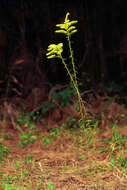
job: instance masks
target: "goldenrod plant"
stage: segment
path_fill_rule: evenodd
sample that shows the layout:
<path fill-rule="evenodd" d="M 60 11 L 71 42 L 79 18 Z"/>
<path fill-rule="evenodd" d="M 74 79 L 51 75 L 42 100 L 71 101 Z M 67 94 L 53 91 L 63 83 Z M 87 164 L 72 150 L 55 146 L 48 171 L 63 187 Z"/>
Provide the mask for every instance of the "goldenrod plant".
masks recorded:
<path fill-rule="evenodd" d="M 48 46 L 47 53 L 46 55 L 48 59 L 56 58 L 60 58 L 68 74 L 73 85 L 76 90 L 78 96 L 79 108 L 80 108 L 81 120 L 84 120 L 85 115 L 86 117 L 86 112 L 83 100 L 82 99 L 79 89 L 79 86 L 77 78 L 77 73 L 74 58 L 73 51 L 71 43 L 71 35 L 77 32 L 76 26 L 73 25 L 78 22 L 77 20 L 71 21 L 70 21 L 68 17 L 69 17 L 70 13 L 67 13 L 65 19 L 64 23 L 62 24 L 58 24 L 55 26 L 61 29 L 56 30 L 55 33 L 60 33 L 65 35 L 67 39 L 69 48 L 71 62 L 72 68 L 72 73 L 70 70 L 67 63 L 66 64 L 65 60 L 62 55 L 63 49 L 63 43 L 56 44 L 52 44 Z"/>

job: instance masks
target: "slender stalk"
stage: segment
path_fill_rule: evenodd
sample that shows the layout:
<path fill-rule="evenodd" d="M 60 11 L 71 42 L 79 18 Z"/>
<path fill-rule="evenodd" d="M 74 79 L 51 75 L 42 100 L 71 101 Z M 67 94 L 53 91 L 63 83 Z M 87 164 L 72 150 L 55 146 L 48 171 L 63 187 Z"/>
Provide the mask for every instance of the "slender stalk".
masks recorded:
<path fill-rule="evenodd" d="M 77 76 L 76 72 L 74 59 L 73 52 L 71 44 L 70 36 L 68 33 L 67 37 L 68 43 L 70 54 L 71 61 L 73 70 L 74 77 L 73 81 L 72 80 L 72 79 L 70 80 L 73 82 L 75 88 L 77 92 L 80 109 L 80 112 L 83 120 L 84 116 L 84 113 L 86 116 L 86 112 L 85 108 L 81 95 L 79 91 L 78 85 Z M 70 76 L 72 77 L 70 78 L 73 78 L 72 75 Z"/>
<path fill-rule="evenodd" d="M 74 59 L 73 52 L 71 44 L 70 35 L 68 35 L 67 38 L 70 52 L 70 56 L 73 70 L 74 74 L 74 79 L 78 87 L 77 81 L 77 77 L 76 75 L 75 64 Z"/>
<path fill-rule="evenodd" d="M 66 63 L 65 62 L 63 57 L 62 56 L 61 54 L 60 59 L 61 59 L 64 66 L 67 71 L 68 74 L 74 86 L 74 87 L 76 90 L 78 96 L 78 100 L 80 109 L 81 118 L 83 121 L 84 117 L 84 113 L 86 116 L 86 112 L 85 108 L 81 95 L 78 88 L 77 80 L 75 81 L 69 69 L 68 68 Z M 75 67 L 74 68 L 75 70 Z"/>

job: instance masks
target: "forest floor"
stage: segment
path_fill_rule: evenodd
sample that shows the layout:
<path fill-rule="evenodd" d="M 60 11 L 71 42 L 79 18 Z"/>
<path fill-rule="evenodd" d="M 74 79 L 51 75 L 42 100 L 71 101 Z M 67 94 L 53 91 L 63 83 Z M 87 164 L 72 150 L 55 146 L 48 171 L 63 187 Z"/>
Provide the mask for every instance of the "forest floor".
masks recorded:
<path fill-rule="evenodd" d="M 88 109 L 93 115 L 85 121 L 84 127 L 78 127 L 75 121 L 77 120 L 73 117 L 68 116 L 64 117 L 57 117 L 57 122 L 52 120 L 51 115 L 46 116 L 39 121 L 31 121 L 20 119 L 21 128 L 21 132 L 9 124 L 6 119 L 1 121 L 0 142 L 0 190 L 49 190 L 47 189 L 56 190 L 99 190 L 105 189 L 106 190 L 114 190 L 116 189 L 123 190 L 127 189 L 127 114 L 127 110 L 122 106 L 114 102 L 108 103 L 97 98 L 93 105 Z M 58 109 L 54 111 L 55 117 L 58 113 Z M 66 107 L 64 112 L 67 112 Z"/>

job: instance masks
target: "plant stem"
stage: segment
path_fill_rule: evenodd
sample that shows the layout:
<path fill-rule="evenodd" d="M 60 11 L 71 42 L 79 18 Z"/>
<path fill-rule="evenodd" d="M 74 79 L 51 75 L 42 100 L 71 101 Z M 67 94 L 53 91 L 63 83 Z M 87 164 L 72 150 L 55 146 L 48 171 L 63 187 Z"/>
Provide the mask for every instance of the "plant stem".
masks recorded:
<path fill-rule="evenodd" d="M 77 77 L 76 72 L 74 59 L 73 52 L 71 44 L 70 36 L 68 33 L 67 37 L 68 43 L 70 54 L 71 61 L 73 70 L 74 78 L 74 80 L 71 74 L 70 72 L 71 78 L 70 76 L 72 83 L 73 81 L 73 84 L 77 92 L 80 109 L 80 112 L 83 120 L 84 116 L 84 112 L 86 116 L 86 110 L 82 99 L 81 95 L 79 91 Z"/>
<path fill-rule="evenodd" d="M 73 70 L 74 74 L 74 79 L 77 86 L 78 88 L 77 78 L 76 74 L 75 65 L 74 59 L 73 52 L 71 45 L 70 35 L 67 35 L 67 38 L 70 52 L 70 56 Z"/>
<path fill-rule="evenodd" d="M 66 69 L 69 76 L 74 86 L 74 87 L 76 90 L 78 96 L 78 100 L 80 109 L 81 118 L 83 121 L 84 117 L 84 113 L 86 116 L 86 112 L 84 104 L 80 93 L 78 88 L 77 81 L 77 79 L 75 82 L 74 78 L 73 78 L 71 73 L 68 68 L 66 63 L 65 62 L 63 57 L 62 56 L 61 54 L 60 59 L 61 59 L 63 64 L 64 64 L 65 69 Z"/>

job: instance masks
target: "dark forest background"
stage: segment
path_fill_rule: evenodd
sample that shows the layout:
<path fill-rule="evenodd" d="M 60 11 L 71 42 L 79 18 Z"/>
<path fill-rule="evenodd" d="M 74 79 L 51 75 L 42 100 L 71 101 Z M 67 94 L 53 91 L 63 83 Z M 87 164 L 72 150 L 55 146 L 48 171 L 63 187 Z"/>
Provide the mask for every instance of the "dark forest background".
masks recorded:
<path fill-rule="evenodd" d="M 60 84 L 62 85 L 69 82 L 62 64 L 59 63 L 59 60 L 47 60 L 46 55 L 46 51 L 49 44 L 64 41 L 63 35 L 57 35 L 54 33 L 55 25 L 61 23 L 64 19 L 67 12 L 70 12 L 70 19 L 74 20 L 78 20 L 78 32 L 72 37 L 75 60 L 79 71 L 78 75 L 83 85 L 83 90 L 87 87 L 95 86 L 99 83 L 105 84 L 114 81 L 118 84 L 119 83 L 126 84 L 127 66 L 127 7 L 127 0 L 77 0 L 73 1 L 47 0 L 12 0 L 14 1 L 6 0 L 1 0 L 0 3 L 0 96 L 13 96 L 17 95 L 23 97 L 27 97 L 30 92 L 36 87 L 45 89 L 46 84 L 52 85 Z M 47 94 L 47 89 L 43 92 Z"/>

